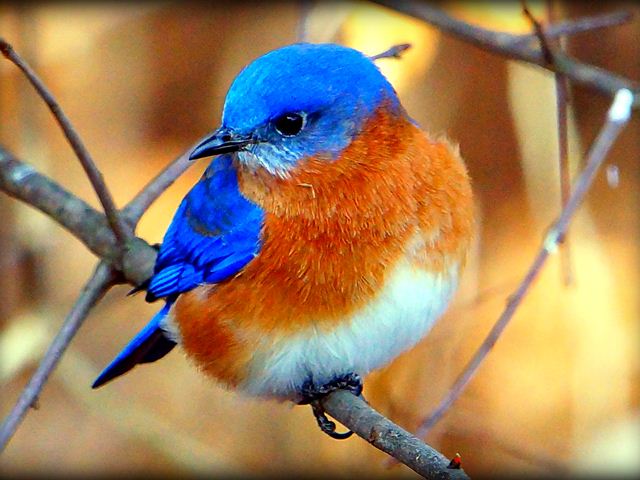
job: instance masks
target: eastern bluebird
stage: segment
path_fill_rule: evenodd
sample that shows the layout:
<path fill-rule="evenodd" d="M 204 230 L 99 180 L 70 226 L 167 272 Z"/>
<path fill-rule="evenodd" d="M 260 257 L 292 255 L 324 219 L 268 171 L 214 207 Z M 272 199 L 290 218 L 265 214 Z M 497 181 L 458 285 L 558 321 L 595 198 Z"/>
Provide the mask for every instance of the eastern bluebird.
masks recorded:
<path fill-rule="evenodd" d="M 472 195 L 467 172 L 456 148 L 441 140 L 430 139 L 406 113 L 392 87 L 370 59 L 352 48 L 330 44 L 297 44 L 275 50 L 250 63 L 233 82 L 225 99 L 221 126 L 191 153 L 190 159 L 218 155 L 180 205 L 160 247 L 153 275 L 145 286 L 147 301 L 162 299 L 165 305 L 92 384 L 96 388 L 139 364 L 159 360 L 178 343 L 201 370 L 223 384 L 253 395 L 311 403 L 322 430 L 341 439 L 318 405 L 318 398 L 335 388 L 348 388 L 358 395 L 363 387 L 360 378 L 416 344 L 443 312 L 456 287 L 473 232 Z"/>

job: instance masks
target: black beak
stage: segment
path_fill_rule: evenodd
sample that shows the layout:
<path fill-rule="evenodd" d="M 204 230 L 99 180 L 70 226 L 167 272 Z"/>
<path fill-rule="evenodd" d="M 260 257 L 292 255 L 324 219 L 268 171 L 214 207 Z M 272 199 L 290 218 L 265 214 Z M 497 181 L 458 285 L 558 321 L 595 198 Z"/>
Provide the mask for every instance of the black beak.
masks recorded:
<path fill-rule="evenodd" d="M 234 152 L 239 150 L 252 143 L 253 139 L 242 136 L 226 128 L 221 127 L 197 146 L 190 154 L 189 159 L 192 160 L 215 155 Z"/>

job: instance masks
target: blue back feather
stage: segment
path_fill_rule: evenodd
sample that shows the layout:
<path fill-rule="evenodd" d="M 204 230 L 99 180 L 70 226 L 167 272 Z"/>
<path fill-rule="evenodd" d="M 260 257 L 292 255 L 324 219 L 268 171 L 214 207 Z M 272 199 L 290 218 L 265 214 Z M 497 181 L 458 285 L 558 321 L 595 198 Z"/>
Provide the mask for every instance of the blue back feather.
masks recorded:
<path fill-rule="evenodd" d="M 151 299 L 175 296 L 204 283 L 217 283 L 237 273 L 258 253 L 260 245 L 260 235 L 264 217 L 262 209 L 242 196 L 238 188 L 237 175 L 230 156 L 225 155 L 215 158 L 201 179 L 183 200 L 163 240 L 148 290 Z"/>

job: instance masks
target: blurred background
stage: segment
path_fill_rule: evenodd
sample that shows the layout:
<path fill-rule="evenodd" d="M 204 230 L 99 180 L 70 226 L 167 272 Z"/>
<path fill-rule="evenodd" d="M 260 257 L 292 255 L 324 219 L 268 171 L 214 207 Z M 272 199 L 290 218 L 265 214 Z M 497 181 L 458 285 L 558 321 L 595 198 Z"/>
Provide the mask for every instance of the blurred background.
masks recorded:
<path fill-rule="evenodd" d="M 377 63 L 396 88 L 408 112 L 432 135 L 445 134 L 460 146 L 474 183 L 480 229 L 462 285 L 451 308 L 425 340 L 385 369 L 368 376 L 364 391 L 373 406 L 410 431 L 439 402 L 502 310 L 508 297 L 524 274 L 560 204 L 553 75 L 534 67 L 509 61 L 442 34 L 426 24 L 368 3 L 171 3 L 53 3 L 0 4 L 0 32 L 40 73 L 80 132 L 103 173 L 120 207 L 164 166 L 217 125 L 226 89 L 239 70 L 258 55 L 305 37 L 312 42 L 338 42 L 374 55 L 399 42 L 414 44 L 401 60 L 383 59 Z M 611 151 L 607 176 L 603 171 L 570 229 L 569 273 L 555 254 L 511 323 L 467 389 L 425 440 L 450 457 L 459 452 L 470 475 L 527 474 L 640 473 L 638 248 L 640 175 L 640 121 L 637 114 Z M 111 475 L 211 475 L 394 476 L 416 477 L 406 467 L 387 468 L 383 455 L 358 438 L 339 443 L 320 433 L 308 408 L 248 399 L 201 378 L 178 349 L 155 365 L 142 367 L 97 392 L 89 388 L 95 376 L 157 309 L 139 297 L 126 298 L 127 286 L 114 288 L 89 317 L 41 395 L 38 410 L 31 411 L 0 459 L 2 474 Z M 8 413 L 92 270 L 96 259 L 76 240 L 48 218 L 0 193 L 0 414 Z M 12 64 L 0 62 L 0 143 L 98 208 L 95 194 L 48 111 Z M 627 25 L 573 37 L 566 46 L 576 57 L 634 79 L 640 78 L 640 8 L 636 3 L 572 2 L 554 4 L 558 18 L 571 18 L 624 8 L 635 12 L 635 19 Z M 573 174 L 602 123 L 610 99 L 577 86 L 571 89 L 570 161 Z M 442 4 L 450 14 L 490 29 L 521 33 L 531 31 L 518 2 Z M 206 166 L 201 160 L 168 189 L 143 218 L 137 233 L 151 243 L 159 242 L 179 202 Z M 534 13 L 544 19 L 545 3 L 530 3 Z"/>

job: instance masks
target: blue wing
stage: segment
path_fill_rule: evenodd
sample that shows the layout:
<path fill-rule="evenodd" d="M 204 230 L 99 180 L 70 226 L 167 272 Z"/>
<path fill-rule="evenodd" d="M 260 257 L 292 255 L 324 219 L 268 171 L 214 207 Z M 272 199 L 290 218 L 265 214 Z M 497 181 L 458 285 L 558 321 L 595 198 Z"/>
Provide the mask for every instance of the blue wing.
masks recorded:
<path fill-rule="evenodd" d="M 231 157 L 224 155 L 214 159 L 203 176 L 182 201 L 164 238 L 147 291 L 147 299 L 151 301 L 160 298 L 166 298 L 166 304 L 107 367 L 94 382 L 93 389 L 100 386 L 132 369 L 136 364 L 152 362 L 166 355 L 176 344 L 162 329 L 163 320 L 178 295 L 201 284 L 220 282 L 237 273 L 256 256 L 260 248 L 260 236 L 264 219 L 263 210 L 242 196 L 238 188 L 237 175 L 232 165 Z"/>
<path fill-rule="evenodd" d="M 201 179 L 183 200 L 164 238 L 147 291 L 148 300 L 166 297 L 173 297 L 200 284 L 219 282 L 237 273 L 258 253 L 260 246 L 260 235 L 264 218 L 264 211 L 239 193 L 236 171 L 232 166 L 231 157 L 226 155 L 215 158 Z"/>
<path fill-rule="evenodd" d="M 102 372 L 96 379 L 92 385 L 92 388 L 98 388 L 111 380 L 131 370 L 136 364 L 152 362 L 162 357 L 172 350 L 176 342 L 166 337 L 161 327 L 162 321 L 169 311 L 172 302 L 166 302 L 165 306 L 155 315 L 152 319 L 116 357 Z"/>

